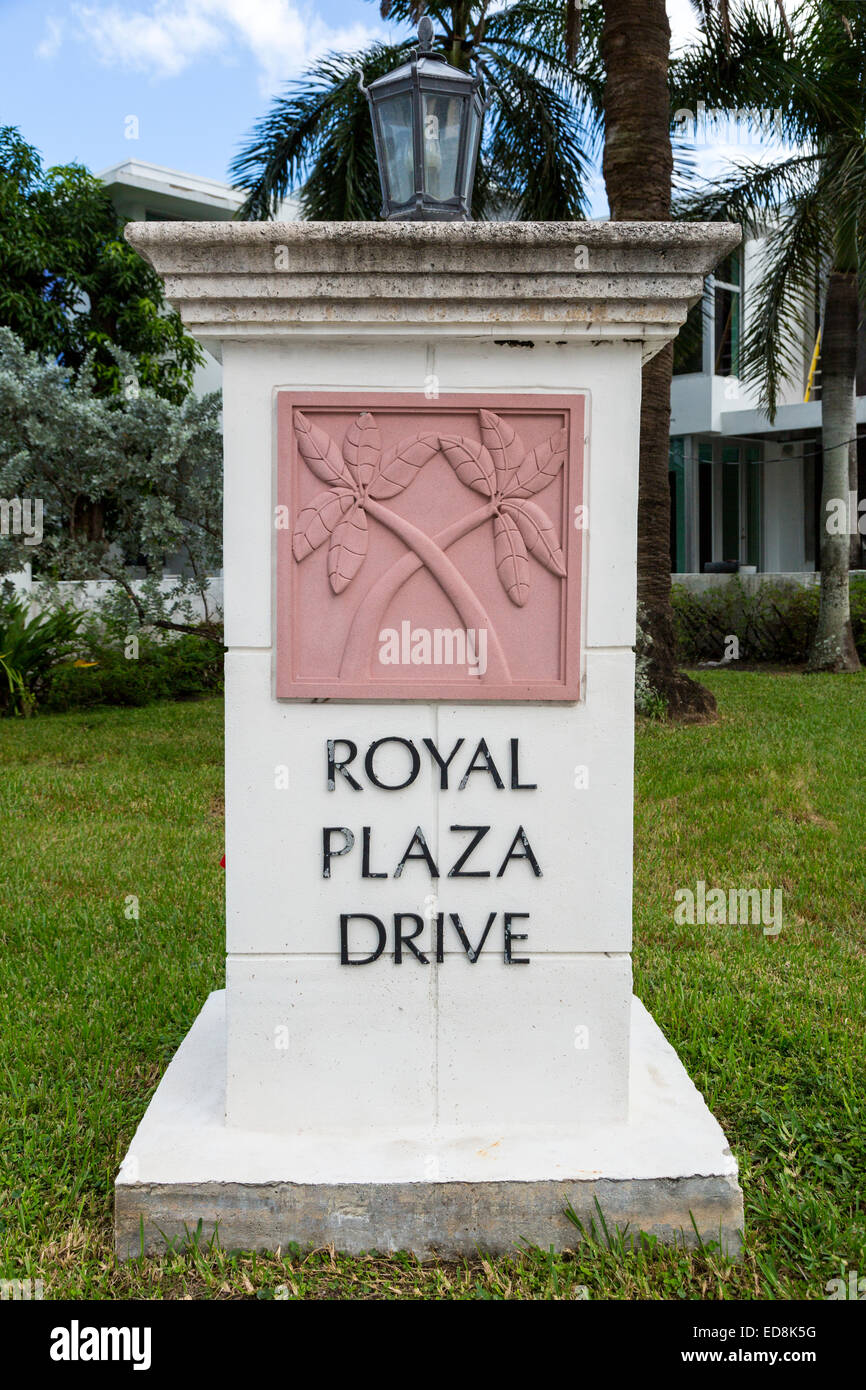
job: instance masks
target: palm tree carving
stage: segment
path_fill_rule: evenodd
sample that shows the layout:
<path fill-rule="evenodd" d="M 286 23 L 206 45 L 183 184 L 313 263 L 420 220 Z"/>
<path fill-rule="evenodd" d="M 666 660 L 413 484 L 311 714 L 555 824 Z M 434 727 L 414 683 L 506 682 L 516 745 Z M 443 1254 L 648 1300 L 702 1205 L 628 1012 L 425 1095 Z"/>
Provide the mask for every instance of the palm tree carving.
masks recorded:
<path fill-rule="evenodd" d="M 295 413 L 295 430 L 299 451 L 313 474 L 328 485 L 328 490 L 317 494 L 298 516 L 293 535 L 293 554 L 299 563 L 330 537 L 328 570 L 331 587 L 337 596 L 345 590 L 362 565 L 367 552 L 368 539 L 367 514 L 377 501 L 394 497 L 406 488 L 423 465 L 439 450 L 436 435 L 419 436 L 393 447 L 383 458 L 379 431 L 372 413 L 363 411 L 347 430 L 341 453 L 334 439 L 299 412 Z"/>
<path fill-rule="evenodd" d="M 530 579 L 528 552 L 553 573 L 564 579 L 566 573 L 563 554 L 553 523 L 544 511 L 530 499 L 549 485 L 562 468 L 567 446 L 566 432 L 562 428 L 541 445 L 528 452 L 508 422 L 489 410 L 480 410 L 482 442 L 465 437 L 440 436 L 440 444 L 447 460 L 462 482 L 491 500 L 495 508 L 493 516 L 494 551 L 497 573 L 510 601 L 523 608 L 529 595 Z"/>
<path fill-rule="evenodd" d="M 520 608 L 526 604 L 530 590 L 529 554 L 560 578 L 566 575 L 563 553 L 552 520 L 532 499 L 555 479 L 565 461 L 567 434 L 563 428 L 529 452 L 507 421 L 492 412 L 480 410 L 481 442 L 466 436 L 440 436 L 427 432 L 402 440 L 383 454 L 379 430 L 372 412 L 363 412 L 348 427 L 342 446 L 299 411 L 295 413 L 295 431 L 299 452 L 316 477 L 328 485 L 299 512 L 293 534 L 293 555 L 299 563 L 329 540 L 328 575 L 333 594 L 342 594 L 363 565 L 368 545 L 368 516 L 386 526 L 406 544 L 408 551 L 371 586 L 355 613 L 344 648 L 340 673 L 343 680 L 364 679 L 387 606 L 412 575 L 425 566 L 449 599 L 467 629 L 486 629 L 488 636 L 487 681 L 510 682 L 508 664 L 489 617 L 472 588 L 444 552 L 457 541 L 492 519 L 495 569 L 509 599 Z M 404 492 L 429 460 L 441 451 L 461 482 L 487 499 L 485 505 L 463 517 L 432 538 L 382 503 Z"/>

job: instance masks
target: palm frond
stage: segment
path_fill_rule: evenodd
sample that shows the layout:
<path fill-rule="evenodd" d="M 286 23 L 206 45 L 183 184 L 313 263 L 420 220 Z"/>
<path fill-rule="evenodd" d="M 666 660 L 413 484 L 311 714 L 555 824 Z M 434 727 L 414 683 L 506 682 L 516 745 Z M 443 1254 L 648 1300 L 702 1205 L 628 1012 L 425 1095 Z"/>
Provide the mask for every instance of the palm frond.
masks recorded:
<path fill-rule="evenodd" d="M 562 0 L 517 0 L 512 4 L 490 13 L 485 23 L 483 44 L 519 59 L 530 71 L 561 91 L 576 92 L 582 89 L 585 78 L 602 76 L 597 48 L 602 19 L 602 7 L 599 0 L 589 0 L 580 7 L 582 44 L 580 50 L 580 60 L 578 64 L 568 55 L 567 31 L 563 21 Z"/>
<path fill-rule="evenodd" d="M 837 8 L 838 0 L 821 0 L 816 6 L 807 0 L 799 9 L 797 34 L 793 42 L 761 0 L 744 0 L 730 12 L 730 30 L 726 36 L 714 3 L 696 7 L 707 14 L 700 41 L 673 58 L 669 71 L 675 108 L 693 108 L 698 101 L 743 114 L 772 110 L 781 135 L 795 144 L 822 136 L 829 139 L 840 126 L 860 122 L 863 108 L 862 75 L 866 52 L 850 43 Z"/>
<path fill-rule="evenodd" d="M 416 28 L 423 14 L 428 14 L 431 19 L 442 28 L 449 26 L 450 32 L 451 14 L 451 5 L 437 3 L 427 3 L 423 0 L 380 0 L 380 13 L 383 19 L 396 23 L 406 24 Z"/>
<path fill-rule="evenodd" d="M 729 0 L 690 0 L 692 8 L 700 19 L 705 30 L 709 29 L 715 19 L 717 19 L 725 42 L 726 51 L 730 52 L 731 24 Z"/>
<path fill-rule="evenodd" d="M 590 166 L 585 153 L 583 135 L 575 105 L 500 52 L 495 54 L 487 74 L 496 99 L 491 112 L 491 128 L 485 144 L 490 175 L 515 210 L 514 215 L 519 220 L 575 220 L 587 215 Z"/>
<path fill-rule="evenodd" d="M 793 155 L 769 164 L 746 161 L 735 162 L 728 171 L 697 187 L 684 192 L 678 191 L 674 206 L 674 216 L 681 220 L 711 221 L 727 220 L 741 223 L 749 233 L 759 237 L 769 221 L 779 217 L 783 209 L 803 194 L 811 182 L 816 180 L 821 166 L 822 154 L 810 151 Z"/>
<path fill-rule="evenodd" d="M 846 272 L 857 272 L 861 303 L 866 295 L 866 134 L 845 138 L 841 136 L 827 149 L 822 167 L 822 179 L 827 189 L 827 201 L 833 212 L 834 254 L 834 269 Z"/>
<path fill-rule="evenodd" d="M 699 100 L 740 104 L 774 105 L 789 90 L 792 76 L 783 41 L 760 0 L 744 0 L 733 16 L 726 10 L 726 23 L 722 20 L 717 5 L 712 1 L 697 7 L 704 16 L 700 39 L 671 59 L 670 74 L 674 100 L 679 103 Z"/>
<path fill-rule="evenodd" d="M 412 46 L 409 42 L 396 45 L 376 44 L 360 55 L 332 54 L 319 61 L 303 79 L 291 85 L 285 95 L 276 99 L 267 115 L 255 127 L 251 139 L 231 163 L 230 176 L 235 187 L 247 192 L 238 218 L 261 221 L 273 216 L 283 198 L 299 184 L 303 184 L 302 201 L 304 214 L 318 220 L 367 220 L 378 215 L 379 197 L 375 152 L 367 102 L 358 82 L 362 74 L 366 84 L 405 61 Z"/>
<path fill-rule="evenodd" d="M 794 43 L 794 34 L 786 12 L 784 0 L 776 0 L 776 7 L 778 11 L 789 40 Z"/>
<path fill-rule="evenodd" d="M 769 228 L 764 244 L 758 281 L 752 291 L 742 350 L 742 376 L 758 386 L 760 403 L 773 420 L 782 385 L 801 376 L 803 368 L 803 342 L 808 341 L 813 327 L 814 295 L 820 270 L 832 252 L 832 222 L 828 221 L 826 187 L 821 179 L 801 189 L 799 196 L 787 206 L 783 221 Z"/>
<path fill-rule="evenodd" d="M 823 155 L 812 152 L 786 158 L 769 165 L 738 163 L 724 176 L 677 199 L 674 211 L 677 218 L 738 221 L 750 235 L 763 240 L 755 285 L 750 286 L 746 327 L 742 346 L 741 376 L 757 386 L 762 407 L 774 418 L 781 386 L 802 371 L 802 343 L 812 327 L 808 321 L 818 270 L 832 252 L 834 220 L 832 183 Z"/>

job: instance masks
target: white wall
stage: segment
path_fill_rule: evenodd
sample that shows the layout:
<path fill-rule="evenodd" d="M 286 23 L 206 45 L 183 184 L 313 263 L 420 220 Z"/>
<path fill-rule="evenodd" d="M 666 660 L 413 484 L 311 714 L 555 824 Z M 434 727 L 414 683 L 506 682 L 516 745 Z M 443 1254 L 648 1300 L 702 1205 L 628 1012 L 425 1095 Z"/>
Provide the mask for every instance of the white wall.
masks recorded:
<path fill-rule="evenodd" d="M 56 586 L 61 601 L 83 611 L 92 611 L 108 595 L 112 587 L 111 581 L 62 581 Z M 4 578 L 11 581 L 19 597 L 29 599 L 31 617 L 43 609 L 47 586 L 33 579 L 29 565 L 25 570 L 15 574 L 0 576 L 0 583 Z M 223 604 L 223 579 L 221 574 L 208 580 L 207 600 L 210 619 L 221 616 Z M 178 582 L 176 575 L 165 574 L 160 585 L 162 593 L 168 595 Z M 201 600 L 192 598 L 193 611 L 201 618 L 205 618 L 205 608 Z M 132 587 L 136 592 L 141 588 L 141 581 L 133 580 Z"/>
<path fill-rule="evenodd" d="M 364 1132 L 442 1125 L 477 1135 L 529 1126 L 560 1128 L 626 1117 L 628 1098 L 632 852 L 634 627 L 640 343 L 536 340 L 532 353 L 477 339 L 370 339 L 229 341 L 222 347 L 225 378 L 226 753 L 228 1126 L 316 1134 L 341 1125 L 354 1141 Z M 273 699 L 274 613 L 275 389 L 296 389 L 419 392 L 432 371 L 441 391 L 587 392 L 590 408 L 586 483 L 590 519 L 585 578 L 586 611 L 583 697 L 577 705 L 305 702 Z M 320 863 L 321 827 L 343 814 L 375 821 L 384 837 L 419 822 L 463 823 L 458 794 L 418 785 L 381 796 L 365 791 L 363 809 L 343 787 L 330 796 L 323 777 L 325 738 L 425 737 L 440 728 L 444 737 L 518 734 L 538 772 L 538 805 L 525 804 L 524 816 L 538 818 L 546 865 L 541 883 L 531 882 L 530 965 L 510 968 L 500 950 L 474 964 L 451 952 L 440 966 L 382 960 L 356 970 L 341 968 L 337 952 L 339 912 L 420 911 L 430 881 L 354 882 L 339 875 L 324 883 Z M 484 881 L 459 886 L 442 880 L 443 910 L 466 911 L 473 927 L 492 890 Z M 472 814 L 500 829 L 513 812 L 506 795 L 486 787 L 473 802 Z M 274 771 L 282 763 L 290 770 L 287 790 L 276 787 Z M 288 1050 L 274 1048 L 275 1028 L 289 1030 Z M 576 788 L 574 768 L 589 768 L 589 787 Z M 589 1029 L 588 1050 L 575 1047 L 575 1028 Z"/>

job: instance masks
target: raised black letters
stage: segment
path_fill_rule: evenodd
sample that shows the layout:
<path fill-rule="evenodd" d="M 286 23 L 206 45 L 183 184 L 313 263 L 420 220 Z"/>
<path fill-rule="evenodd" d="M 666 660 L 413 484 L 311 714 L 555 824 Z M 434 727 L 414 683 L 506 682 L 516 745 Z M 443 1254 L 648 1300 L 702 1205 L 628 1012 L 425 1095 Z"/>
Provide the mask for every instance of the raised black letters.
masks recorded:
<path fill-rule="evenodd" d="M 357 755 L 357 746 L 353 741 L 346 739 L 328 739 L 327 744 L 327 786 L 329 791 L 335 791 L 335 775 L 338 770 L 353 789 L 361 792 L 362 786 L 347 769 L 349 764 Z M 336 757 L 336 744 L 344 744 L 350 751 L 348 757 L 338 761 Z"/>
<path fill-rule="evenodd" d="M 420 769 L 420 756 L 417 749 L 412 741 L 396 736 L 389 736 L 374 741 L 368 749 L 365 759 L 365 769 L 370 780 L 376 787 L 386 790 L 400 790 L 412 784 L 417 777 Z M 409 751 L 411 760 L 411 771 L 406 780 L 400 783 L 390 785 L 382 782 L 377 776 L 374 770 L 374 758 L 377 751 L 381 746 L 390 743 L 400 743 Z"/>
<path fill-rule="evenodd" d="M 433 740 L 426 738 L 422 741 L 440 770 L 440 789 L 448 790 L 448 769 L 451 762 L 465 741 L 463 738 L 458 739 L 452 751 L 446 760 L 442 758 Z"/>
<path fill-rule="evenodd" d="M 512 921 L 518 919 L 528 919 L 529 913 L 515 913 L 507 912 L 503 914 L 504 920 L 504 962 L 511 965 L 530 964 L 529 958 L 515 958 L 512 954 L 512 942 L 527 939 L 527 933 L 513 933 L 511 929 Z"/>
<path fill-rule="evenodd" d="M 394 918 L 394 961 L 396 965 L 402 963 L 404 945 L 408 947 L 422 964 L 429 964 L 429 959 L 414 945 L 414 940 L 424 928 L 424 920 L 420 915 L 413 913 L 395 913 Z M 416 923 L 415 930 L 408 934 L 404 933 L 401 924 L 405 919 Z"/>
<path fill-rule="evenodd" d="M 362 829 L 362 878 L 387 878 L 387 872 L 376 872 L 371 870 L 370 865 L 370 854 L 371 826 L 364 826 Z"/>
<path fill-rule="evenodd" d="M 490 830 L 489 826 L 452 825 L 449 829 L 453 832 L 458 831 L 476 832 L 468 847 L 459 857 L 448 873 L 448 877 L 490 877 L 490 871 L 462 871 L 462 866 L 483 838 Z"/>
<path fill-rule="evenodd" d="M 536 877 L 542 877 L 542 872 L 523 828 L 519 826 L 511 845 L 497 873 L 497 878 L 502 877 L 511 859 L 524 859 L 528 860 Z M 518 843 L 522 845 L 524 852 L 519 854 L 514 852 Z"/>
<path fill-rule="evenodd" d="M 483 933 L 477 947 L 472 946 L 462 925 L 459 914 L 455 913 L 449 914 L 450 919 L 456 930 L 469 960 L 472 964 L 476 963 L 484 947 L 487 937 L 496 918 L 497 914 L 493 911 L 489 916 Z"/>
<path fill-rule="evenodd" d="M 423 832 L 420 827 L 417 827 L 408 846 L 396 868 L 393 875 L 395 879 L 401 877 L 405 864 L 410 860 L 424 860 L 427 864 L 432 878 L 439 878 L 438 868 L 432 857 Z M 417 844 L 420 853 L 412 853 L 413 846 Z"/>
<path fill-rule="evenodd" d="M 365 965 L 374 961 L 381 955 L 385 948 L 387 938 L 385 926 L 378 918 L 369 914 L 340 914 L 341 964 L 353 966 Z M 378 943 L 376 950 L 366 957 L 350 959 L 348 948 L 348 925 L 351 920 L 359 921 L 363 920 L 373 923 L 377 931 Z"/>
<path fill-rule="evenodd" d="M 462 790 L 466 788 L 471 773 L 480 771 L 489 773 L 498 789 L 504 789 L 504 784 L 487 745 L 486 740 L 482 738 L 479 743 L 465 774 L 459 785 L 458 790 Z M 485 760 L 476 767 L 476 762 L 480 755 Z"/>
<path fill-rule="evenodd" d="M 353 832 L 347 827 L 339 826 L 335 827 L 323 827 L 322 831 L 323 847 L 323 861 L 322 874 L 323 878 L 331 878 L 331 859 L 348 853 L 354 845 L 355 839 Z M 337 849 L 331 849 L 331 836 L 336 833 L 342 834 L 344 838 L 344 843 L 342 847 Z"/>
<path fill-rule="evenodd" d="M 513 737 L 510 741 L 510 786 L 512 790 L 520 790 L 537 789 L 537 784 L 521 784 L 519 778 L 519 740 Z"/>

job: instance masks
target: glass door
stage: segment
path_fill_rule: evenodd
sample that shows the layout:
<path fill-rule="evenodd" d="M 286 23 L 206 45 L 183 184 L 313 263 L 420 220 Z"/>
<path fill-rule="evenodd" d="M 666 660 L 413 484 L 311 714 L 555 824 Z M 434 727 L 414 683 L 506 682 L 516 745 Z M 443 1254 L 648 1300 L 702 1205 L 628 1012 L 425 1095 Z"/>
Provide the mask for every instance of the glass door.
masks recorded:
<path fill-rule="evenodd" d="M 741 505 L 741 464 L 739 447 L 723 446 L 721 462 L 722 472 L 722 552 L 719 558 L 725 561 L 740 561 L 742 544 Z"/>
<path fill-rule="evenodd" d="M 699 447 L 699 558 L 701 571 L 707 560 L 732 562 L 761 568 L 762 495 L 762 450 L 760 445 L 723 444 L 718 441 L 701 441 Z"/>

